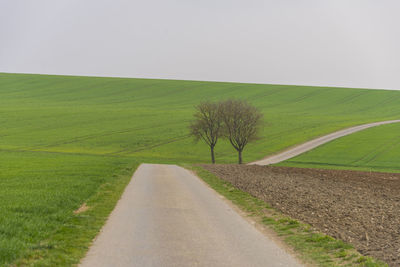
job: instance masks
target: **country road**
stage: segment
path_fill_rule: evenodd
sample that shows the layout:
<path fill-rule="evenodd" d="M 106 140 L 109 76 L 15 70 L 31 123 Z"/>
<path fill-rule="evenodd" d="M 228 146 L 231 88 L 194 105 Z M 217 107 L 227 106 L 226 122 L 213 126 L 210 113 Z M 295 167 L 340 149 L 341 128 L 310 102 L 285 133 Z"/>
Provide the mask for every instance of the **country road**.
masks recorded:
<path fill-rule="evenodd" d="M 240 215 L 215 192 L 189 171 L 175 165 L 142 164 L 135 173 L 116 207 L 86 256 L 79 265 L 83 267 L 148 266 L 302 266 L 294 257 L 290 255 Z"/>
<path fill-rule="evenodd" d="M 385 121 L 366 124 L 360 125 L 345 129 L 323 136 L 286 150 L 277 154 L 269 156 L 263 159 L 253 162 L 247 164 L 251 165 L 268 165 L 278 163 L 294 157 L 313 149 L 324 144 L 336 139 L 359 131 L 378 126 L 386 124 L 395 123 L 399 123 L 400 120 L 391 120 L 389 121 Z"/>

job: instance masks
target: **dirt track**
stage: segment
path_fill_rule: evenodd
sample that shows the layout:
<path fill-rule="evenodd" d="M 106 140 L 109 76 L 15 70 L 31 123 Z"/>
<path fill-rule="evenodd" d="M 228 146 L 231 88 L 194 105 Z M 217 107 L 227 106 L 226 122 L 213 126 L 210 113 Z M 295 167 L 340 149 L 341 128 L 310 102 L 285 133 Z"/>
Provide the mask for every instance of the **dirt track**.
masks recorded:
<path fill-rule="evenodd" d="M 363 130 L 374 127 L 386 124 L 396 123 L 400 123 L 400 120 L 391 120 L 389 121 L 385 121 L 366 124 L 356 126 L 338 131 L 315 139 L 294 147 L 286 150 L 275 155 L 269 156 L 261 160 L 249 163 L 251 165 L 255 164 L 256 165 L 268 165 L 278 163 L 296 156 L 313 149 L 321 145 L 341 137 Z"/>
<path fill-rule="evenodd" d="M 269 203 L 275 208 L 292 217 L 307 223 L 327 234 L 351 243 L 364 255 L 371 255 L 388 263 L 392 266 L 400 266 L 400 174 L 376 173 L 349 171 L 325 170 L 263 166 L 235 165 L 204 165 L 204 167 L 226 181 L 230 182 L 237 187 Z"/>

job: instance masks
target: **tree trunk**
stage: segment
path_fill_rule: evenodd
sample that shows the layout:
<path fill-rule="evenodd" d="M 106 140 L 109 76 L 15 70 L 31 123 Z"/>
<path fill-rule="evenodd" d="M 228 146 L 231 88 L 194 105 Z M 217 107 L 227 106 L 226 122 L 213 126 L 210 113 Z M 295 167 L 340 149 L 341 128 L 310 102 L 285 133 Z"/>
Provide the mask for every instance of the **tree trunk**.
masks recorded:
<path fill-rule="evenodd" d="M 238 151 L 239 155 L 239 164 L 242 164 L 242 150 L 240 150 Z"/>
<path fill-rule="evenodd" d="M 215 146 L 211 146 L 211 158 L 212 164 L 215 164 L 214 147 Z"/>

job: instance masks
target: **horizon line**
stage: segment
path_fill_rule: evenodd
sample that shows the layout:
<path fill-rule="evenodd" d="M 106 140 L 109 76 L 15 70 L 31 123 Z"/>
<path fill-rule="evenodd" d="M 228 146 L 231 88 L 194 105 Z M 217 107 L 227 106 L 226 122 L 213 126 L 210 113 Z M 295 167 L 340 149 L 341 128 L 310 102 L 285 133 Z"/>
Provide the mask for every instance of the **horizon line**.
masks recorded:
<path fill-rule="evenodd" d="M 350 87 L 343 85 L 338 86 L 326 85 L 314 85 L 300 84 L 296 84 L 272 83 L 250 82 L 229 81 L 217 80 L 202 80 L 190 79 L 168 78 L 141 77 L 123 76 L 103 76 L 92 74 L 84 74 L 80 75 L 72 74 L 65 74 L 43 73 L 19 72 L 8 72 L 0 71 L 0 74 L 9 74 L 32 75 L 55 76 L 77 77 L 98 78 L 105 78 L 128 79 L 133 79 L 156 80 L 182 81 L 194 82 L 223 83 L 245 84 L 260 85 L 266 85 L 289 86 L 308 87 L 331 88 L 351 89 L 368 90 L 380 90 L 399 91 L 400 89 L 386 88 L 379 88 L 357 87 Z"/>

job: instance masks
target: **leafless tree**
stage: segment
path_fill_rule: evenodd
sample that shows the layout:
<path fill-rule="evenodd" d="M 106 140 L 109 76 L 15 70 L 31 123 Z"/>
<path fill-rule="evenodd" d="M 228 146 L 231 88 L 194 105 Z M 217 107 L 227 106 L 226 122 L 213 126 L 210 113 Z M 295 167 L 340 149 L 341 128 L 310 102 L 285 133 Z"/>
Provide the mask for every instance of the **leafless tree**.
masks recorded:
<path fill-rule="evenodd" d="M 221 114 L 224 124 L 225 135 L 229 140 L 232 145 L 238 152 L 239 159 L 238 160 L 239 164 L 242 164 L 242 152 L 245 146 L 250 142 L 258 139 L 258 132 L 261 125 L 262 114 L 259 110 L 245 101 L 241 100 L 227 100 L 220 103 Z"/>
<path fill-rule="evenodd" d="M 191 123 L 190 128 L 191 135 L 195 137 L 196 141 L 200 140 L 200 139 L 207 143 L 210 148 L 211 152 L 211 160 L 214 165 L 215 161 L 214 149 L 216 145 L 218 140 L 222 133 L 222 120 L 220 110 L 220 105 L 217 103 L 207 101 L 201 103 L 195 107 L 196 111 L 194 115 L 195 118 L 193 122 Z"/>

